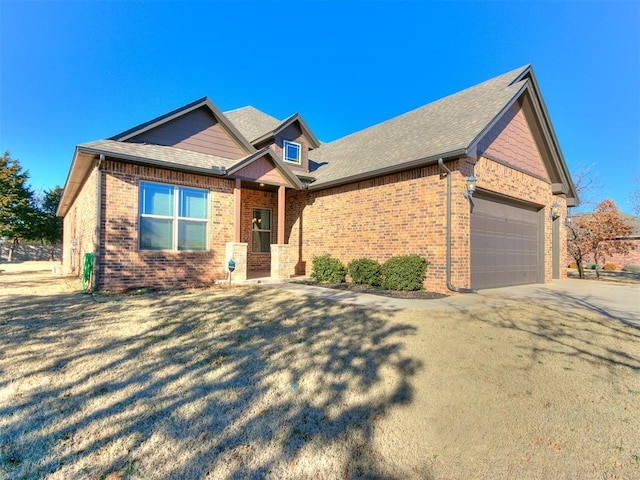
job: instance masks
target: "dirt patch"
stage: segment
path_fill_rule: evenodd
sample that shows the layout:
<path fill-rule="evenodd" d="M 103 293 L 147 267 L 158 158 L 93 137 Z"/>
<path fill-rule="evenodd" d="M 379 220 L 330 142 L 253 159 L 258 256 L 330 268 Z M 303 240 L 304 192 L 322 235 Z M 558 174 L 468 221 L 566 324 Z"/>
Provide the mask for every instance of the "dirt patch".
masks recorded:
<path fill-rule="evenodd" d="M 128 296 L 93 296 L 79 293 L 79 281 L 44 272 L 0 276 L 0 477 L 62 479 L 193 479 L 268 478 L 272 479 L 361 478 L 390 479 L 514 478 L 640 479 L 640 331 L 592 311 L 526 303 L 472 310 L 382 312 L 274 290 L 248 287 L 199 289 Z M 48 285 L 32 286 L 38 276 Z"/>

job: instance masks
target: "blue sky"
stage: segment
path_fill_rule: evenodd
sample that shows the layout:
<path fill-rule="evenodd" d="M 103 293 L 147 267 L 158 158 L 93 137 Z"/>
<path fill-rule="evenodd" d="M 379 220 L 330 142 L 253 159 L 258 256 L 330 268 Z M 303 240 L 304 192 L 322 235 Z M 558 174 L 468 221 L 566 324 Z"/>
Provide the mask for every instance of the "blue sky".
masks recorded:
<path fill-rule="evenodd" d="M 280 119 L 299 111 L 320 140 L 328 142 L 526 64 L 532 64 L 570 171 L 589 167 L 602 187 L 595 199 L 613 198 L 621 209 L 630 213 L 629 196 L 640 182 L 640 2 L 313 2 L 142 2 L 0 1 L 0 149 L 10 151 L 30 173 L 31 185 L 38 190 L 64 184 L 76 144 L 105 138 L 207 95 L 222 111 L 250 104 Z"/>

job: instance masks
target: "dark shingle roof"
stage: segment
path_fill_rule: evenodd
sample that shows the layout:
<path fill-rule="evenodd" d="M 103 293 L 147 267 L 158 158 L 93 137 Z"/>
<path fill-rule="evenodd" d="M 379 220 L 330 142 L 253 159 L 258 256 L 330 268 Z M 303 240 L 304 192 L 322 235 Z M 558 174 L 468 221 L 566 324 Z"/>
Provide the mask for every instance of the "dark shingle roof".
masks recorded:
<path fill-rule="evenodd" d="M 102 154 L 134 161 L 138 159 L 145 163 L 155 162 L 164 164 L 167 166 L 184 167 L 217 173 L 221 169 L 226 169 L 240 161 L 173 147 L 149 144 L 125 142 L 110 140 L 99 140 L 78 145 L 79 150 L 98 154 Z"/>
<path fill-rule="evenodd" d="M 251 106 L 248 106 L 224 112 L 223 113 L 225 116 L 246 139 L 252 141 L 277 128 L 281 121 Z"/>
<path fill-rule="evenodd" d="M 525 81 L 515 82 L 530 66 L 525 66 L 502 75 L 389 120 L 321 146 L 310 154 L 310 159 L 321 165 L 314 173 L 317 179 L 315 186 L 374 172 L 428 158 L 462 152 L 472 144 L 521 89 Z"/>

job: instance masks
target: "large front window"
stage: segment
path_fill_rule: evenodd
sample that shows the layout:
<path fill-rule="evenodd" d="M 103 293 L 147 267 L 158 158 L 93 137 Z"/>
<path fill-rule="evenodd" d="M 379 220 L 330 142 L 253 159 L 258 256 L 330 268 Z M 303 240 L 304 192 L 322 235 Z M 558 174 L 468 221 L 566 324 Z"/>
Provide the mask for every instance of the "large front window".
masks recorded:
<path fill-rule="evenodd" d="M 271 235 L 271 210 L 260 208 L 253 208 L 252 231 L 252 253 L 270 253 Z"/>
<path fill-rule="evenodd" d="M 206 250 L 207 212 L 207 190 L 147 182 L 140 182 L 139 215 L 139 244 L 141 250 Z"/>

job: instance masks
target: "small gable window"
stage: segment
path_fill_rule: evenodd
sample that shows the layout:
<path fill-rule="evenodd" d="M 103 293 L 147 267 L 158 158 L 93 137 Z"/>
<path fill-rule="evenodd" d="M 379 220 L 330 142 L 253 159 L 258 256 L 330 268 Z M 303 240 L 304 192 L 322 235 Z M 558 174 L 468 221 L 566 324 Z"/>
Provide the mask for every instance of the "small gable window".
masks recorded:
<path fill-rule="evenodd" d="M 284 161 L 290 163 L 301 164 L 301 145 L 297 143 L 288 141 L 284 141 L 283 143 Z"/>

